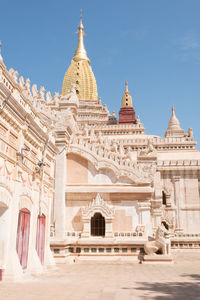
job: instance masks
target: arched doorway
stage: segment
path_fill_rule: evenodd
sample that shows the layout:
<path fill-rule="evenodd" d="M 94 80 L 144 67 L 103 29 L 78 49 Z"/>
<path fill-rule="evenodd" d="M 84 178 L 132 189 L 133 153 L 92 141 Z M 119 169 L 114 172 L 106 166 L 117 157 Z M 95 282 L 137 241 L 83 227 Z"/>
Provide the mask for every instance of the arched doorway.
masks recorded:
<path fill-rule="evenodd" d="M 95 213 L 95 214 L 91 219 L 91 235 L 94 236 L 105 236 L 105 218 L 100 214 L 102 213 Z"/>
<path fill-rule="evenodd" d="M 41 263 L 44 264 L 44 260 L 45 242 L 45 228 L 46 218 L 44 214 L 38 216 L 37 227 L 36 248 L 36 250 L 40 259 Z"/>
<path fill-rule="evenodd" d="M 30 212 L 28 209 L 24 208 L 20 210 L 19 215 L 18 223 L 17 240 L 17 252 L 19 257 L 20 263 L 23 269 L 27 268 L 28 254 L 29 242 L 30 222 Z"/>

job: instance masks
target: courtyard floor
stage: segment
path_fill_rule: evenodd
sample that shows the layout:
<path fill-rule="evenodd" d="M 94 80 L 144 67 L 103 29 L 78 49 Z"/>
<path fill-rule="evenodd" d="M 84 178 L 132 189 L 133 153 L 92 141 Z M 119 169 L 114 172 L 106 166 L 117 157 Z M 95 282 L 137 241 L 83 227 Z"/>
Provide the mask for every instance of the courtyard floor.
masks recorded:
<path fill-rule="evenodd" d="M 70 300 L 110 300 L 161 299 L 188 299 L 186 300 L 200 299 L 200 252 L 191 253 L 178 253 L 174 254 L 174 264 L 154 264 L 122 263 L 124 264 L 107 262 L 103 263 L 88 262 L 83 264 L 78 263 L 62 265 L 58 265 L 55 270 L 48 270 L 45 274 L 28 279 L 24 282 L 4 282 L 0 283 L 0 300 L 7 300 Z"/>

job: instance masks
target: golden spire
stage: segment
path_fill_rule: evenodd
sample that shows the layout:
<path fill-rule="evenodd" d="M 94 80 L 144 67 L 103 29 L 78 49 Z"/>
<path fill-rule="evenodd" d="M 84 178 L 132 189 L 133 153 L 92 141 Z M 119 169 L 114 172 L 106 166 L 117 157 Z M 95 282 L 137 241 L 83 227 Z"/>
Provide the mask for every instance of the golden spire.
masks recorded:
<path fill-rule="evenodd" d="M 80 23 L 78 27 L 78 34 L 79 36 L 77 48 L 74 55 L 73 59 L 76 61 L 82 60 L 86 60 L 90 61 L 88 57 L 87 58 L 87 53 L 85 49 L 84 44 L 83 37 L 85 33 L 84 31 L 84 27 L 82 21 L 82 11 L 81 9 L 80 16 Z"/>
<path fill-rule="evenodd" d="M 132 98 L 128 89 L 128 83 L 129 82 L 125 81 L 125 89 L 124 94 L 122 100 L 122 107 L 132 107 Z"/>
<path fill-rule="evenodd" d="M 64 77 L 62 89 L 62 94 L 63 96 L 67 95 L 73 84 L 76 86 L 76 92 L 79 99 L 86 100 L 98 100 L 98 97 L 96 81 L 91 67 L 89 58 L 87 57 L 87 53 L 84 46 L 83 38 L 84 32 L 84 28 L 82 22 L 82 11 L 81 9 L 80 23 L 78 29 L 78 33 L 79 35 L 77 48 L 75 52 L 74 56 L 68 69 Z"/>

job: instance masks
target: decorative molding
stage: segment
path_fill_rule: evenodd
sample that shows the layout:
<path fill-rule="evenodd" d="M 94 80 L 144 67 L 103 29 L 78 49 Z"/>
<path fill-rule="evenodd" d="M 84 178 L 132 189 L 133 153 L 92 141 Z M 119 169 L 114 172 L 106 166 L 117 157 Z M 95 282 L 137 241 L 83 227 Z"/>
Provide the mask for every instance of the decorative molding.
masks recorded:
<path fill-rule="evenodd" d="M 129 153 L 124 154 L 117 151 L 106 151 L 105 149 L 101 148 L 99 144 L 94 145 L 84 141 L 80 138 L 79 142 L 76 140 L 77 143 L 69 145 L 68 153 L 72 153 L 81 156 L 89 161 L 93 164 L 97 171 L 101 169 L 110 169 L 116 176 L 116 181 L 119 181 L 119 179 L 125 177 L 129 179 L 134 183 L 141 184 L 149 184 L 153 181 L 154 175 L 156 171 L 156 164 L 151 162 L 145 163 L 141 163 L 143 162 L 138 163 L 135 161 L 131 160 L 131 157 Z"/>
<path fill-rule="evenodd" d="M 91 218 L 95 213 L 100 212 L 105 219 L 113 219 L 114 215 L 114 207 L 108 205 L 101 197 L 99 193 L 98 193 L 96 197 L 93 200 L 88 206 L 82 208 L 82 215 L 83 219 L 87 220 L 91 219 Z"/>

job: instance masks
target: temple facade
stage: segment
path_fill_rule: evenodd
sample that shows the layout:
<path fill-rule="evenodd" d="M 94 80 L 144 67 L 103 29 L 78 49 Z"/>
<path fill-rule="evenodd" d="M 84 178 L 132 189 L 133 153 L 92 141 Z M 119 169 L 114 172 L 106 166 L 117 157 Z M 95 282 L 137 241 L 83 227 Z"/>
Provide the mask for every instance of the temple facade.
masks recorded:
<path fill-rule="evenodd" d="M 173 106 L 171 118 L 166 128 L 165 137 L 145 134 L 145 129 L 139 117 L 136 118 L 132 98 L 126 81 L 118 122 L 114 113 L 110 114 L 106 106 L 101 104 L 101 98 L 97 99 L 97 93 L 94 98 L 86 95 L 84 91 L 93 90 L 97 91 L 96 83 L 83 42 L 83 25 L 81 20 L 79 27 L 79 36 L 78 45 L 71 63 L 66 73 L 63 84 L 63 94 L 59 96 L 59 106 L 70 101 L 78 104 L 72 114 L 76 124 L 76 130 L 72 132 L 67 142 L 63 131 L 59 142 L 62 148 L 67 143 L 66 152 L 56 157 L 55 200 L 53 209 L 55 218 L 51 233 L 51 246 L 55 258 L 59 263 L 71 260 L 97 259 L 134 260 L 147 242 L 156 236 L 157 230 L 161 224 L 167 230 L 171 240 L 171 249 L 200 249 L 200 154 L 197 150 L 191 127 L 186 133 L 182 130 Z M 84 73 L 86 64 L 89 69 Z M 77 78 L 82 74 L 81 81 Z M 66 95 L 66 85 L 68 90 Z"/>
<path fill-rule="evenodd" d="M 197 150 L 191 127 L 185 133 L 176 117 L 174 107 L 163 137 L 145 134 L 145 129 L 139 118 L 135 116 L 134 104 L 126 82 L 118 121 L 114 112 L 110 114 L 106 105 L 102 105 L 97 93 L 97 84 L 84 45 L 83 38 L 84 28 L 81 20 L 78 28 L 79 32 L 78 46 L 63 81 L 62 94 L 57 93 L 53 96 L 42 87 L 38 88 L 34 83 L 31 87 L 29 78 L 25 80 L 13 68 L 8 71 L 0 55 L 0 215 L 0 278 L 21 278 L 25 275 L 43 271 L 45 267 L 58 263 L 91 259 L 120 260 L 136 260 L 139 253 L 144 249 L 148 241 L 155 239 L 159 228 L 163 225 L 170 238 L 172 252 L 178 249 L 200 249 L 200 152 Z"/>

